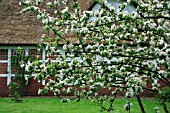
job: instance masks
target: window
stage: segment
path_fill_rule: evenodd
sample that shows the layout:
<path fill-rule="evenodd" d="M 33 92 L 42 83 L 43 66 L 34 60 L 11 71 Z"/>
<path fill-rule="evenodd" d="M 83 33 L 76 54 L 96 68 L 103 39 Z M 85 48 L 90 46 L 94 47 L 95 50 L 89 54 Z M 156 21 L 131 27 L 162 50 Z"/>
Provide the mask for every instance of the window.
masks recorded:
<path fill-rule="evenodd" d="M 116 10 L 117 12 L 118 10 L 120 5 L 124 3 L 125 1 L 124 0 L 120 0 L 118 3 L 117 0 L 107 0 L 107 2 L 108 2 L 110 6 L 114 7 Z M 126 8 L 123 10 L 126 11 L 129 13 L 133 13 L 131 12 L 135 11 L 135 7 L 131 5 L 128 4 Z M 93 8 L 92 7 L 92 11 L 95 10 L 99 10 L 100 12 L 101 6 L 100 4 L 95 4 Z"/>
<path fill-rule="evenodd" d="M 118 0 L 107 0 L 108 4 L 116 9 L 117 13 L 119 10 L 119 6 L 125 2 L 125 0 L 119 0 L 119 2 L 116 1 Z M 129 5 L 129 4 L 124 8 L 124 12 L 125 11 L 128 13 L 133 13 L 131 12 L 135 11 L 135 7 L 133 5 Z M 98 10 L 100 13 L 101 7 L 101 5 L 99 4 L 95 4 L 92 9 L 92 11 Z M 94 17 L 93 17 L 89 20 L 92 22 L 93 22 L 98 18 Z"/>

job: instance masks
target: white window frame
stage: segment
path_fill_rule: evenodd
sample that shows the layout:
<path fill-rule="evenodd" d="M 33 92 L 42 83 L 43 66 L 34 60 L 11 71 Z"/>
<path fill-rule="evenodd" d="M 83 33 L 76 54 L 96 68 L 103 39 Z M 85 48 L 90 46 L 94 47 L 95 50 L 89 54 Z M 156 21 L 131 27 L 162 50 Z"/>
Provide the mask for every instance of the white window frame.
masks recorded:
<path fill-rule="evenodd" d="M 11 80 L 12 79 L 10 78 L 15 76 L 15 74 L 12 74 L 11 71 L 11 54 L 12 56 L 11 52 L 12 54 L 12 49 L 17 49 L 19 47 L 25 50 L 25 55 L 29 55 L 29 50 L 32 49 L 42 49 L 42 61 L 45 66 L 46 52 L 45 48 L 41 47 L 42 48 L 35 46 L 0 46 L 0 49 L 7 49 L 8 51 L 8 60 L 0 60 L 0 63 L 8 63 L 7 66 L 8 64 L 7 71 L 9 73 L 5 74 L 0 74 L 0 77 L 7 77 L 7 84 L 8 86 Z M 42 81 L 42 85 L 45 85 L 45 81 Z M 32 76 L 36 76 L 36 74 L 32 74 Z"/>

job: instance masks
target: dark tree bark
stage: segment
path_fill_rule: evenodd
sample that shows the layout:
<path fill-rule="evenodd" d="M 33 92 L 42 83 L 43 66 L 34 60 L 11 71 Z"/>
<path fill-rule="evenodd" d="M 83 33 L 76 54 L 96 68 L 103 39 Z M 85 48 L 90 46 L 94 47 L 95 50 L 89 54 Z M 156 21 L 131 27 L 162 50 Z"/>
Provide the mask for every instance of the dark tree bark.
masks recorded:
<path fill-rule="evenodd" d="M 162 96 L 162 95 L 159 94 L 159 98 L 161 99 L 162 104 L 164 108 L 165 113 L 169 113 L 168 109 L 166 105 L 165 100 Z"/>
<path fill-rule="evenodd" d="M 142 102 L 140 98 L 140 95 L 136 95 L 138 103 L 142 112 L 142 113 L 146 113 L 143 106 Z"/>

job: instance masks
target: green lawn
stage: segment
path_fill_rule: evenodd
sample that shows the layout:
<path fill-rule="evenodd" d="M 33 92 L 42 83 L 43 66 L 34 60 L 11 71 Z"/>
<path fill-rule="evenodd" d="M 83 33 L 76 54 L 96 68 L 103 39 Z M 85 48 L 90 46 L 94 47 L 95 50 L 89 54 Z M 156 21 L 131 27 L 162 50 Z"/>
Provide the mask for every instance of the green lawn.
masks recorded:
<path fill-rule="evenodd" d="M 81 100 L 80 102 L 76 102 L 73 100 L 68 103 L 63 103 L 59 101 L 61 100 L 54 98 L 24 98 L 22 102 L 17 103 L 13 102 L 8 98 L 0 98 L 0 113 L 100 113 L 100 107 L 88 100 Z M 164 113 L 162 106 L 154 101 L 148 100 L 144 100 L 141 102 L 143 102 L 145 109 L 147 113 L 155 113 L 154 111 L 154 107 L 156 107 L 156 106 L 160 108 L 161 113 Z M 115 104 L 115 110 L 111 113 L 128 113 L 124 108 L 124 104 L 128 101 L 125 99 L 116 99 Z M 134 104 L 133 105 L 131 108 L 131 113 L 141 113 L 140 110 L 140 109 L 136 100 L 132 100 L 130 101 Z M 170 103 L 168 103 L 168 108 L 170 105 Z M 106 113 L 108 112 L 104 112 L 102 113 Z"/>

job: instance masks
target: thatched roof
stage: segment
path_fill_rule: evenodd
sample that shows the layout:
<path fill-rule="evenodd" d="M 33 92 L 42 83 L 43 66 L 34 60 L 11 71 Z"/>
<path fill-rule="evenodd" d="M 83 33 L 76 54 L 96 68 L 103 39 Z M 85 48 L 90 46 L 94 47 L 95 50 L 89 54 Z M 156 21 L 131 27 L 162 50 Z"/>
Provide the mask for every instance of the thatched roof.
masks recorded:
<path fill-rule="evenodd" d="M 30 13 L 28 14 L 20 14 L 20 12 L 22 8 L 23 7 L 19 6 L 19 1 L 22 1 L 20 0 L 11 0 L 5 1 L 7 0 L 1 0 L 0 3 L 0 45 L 9 44 L 37 44 L 40 42 L 40 38 L 42 34 L 46 33 L 47 32 L 43 30 L 43 27 L 41 23 L 37 20 L 35 15 Z M 82 7 L 82 10 L 86 10 L 90 8 L 94 2 L 94 0 L 79 0 Z"/>

